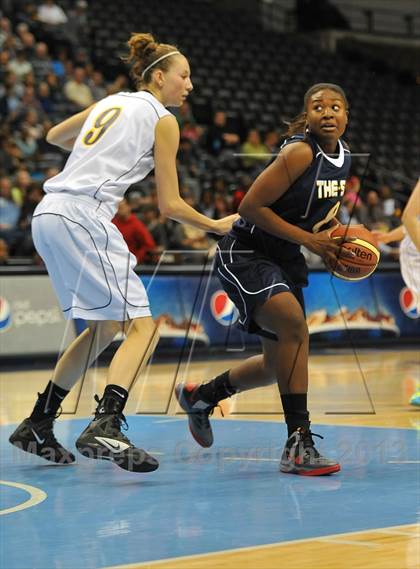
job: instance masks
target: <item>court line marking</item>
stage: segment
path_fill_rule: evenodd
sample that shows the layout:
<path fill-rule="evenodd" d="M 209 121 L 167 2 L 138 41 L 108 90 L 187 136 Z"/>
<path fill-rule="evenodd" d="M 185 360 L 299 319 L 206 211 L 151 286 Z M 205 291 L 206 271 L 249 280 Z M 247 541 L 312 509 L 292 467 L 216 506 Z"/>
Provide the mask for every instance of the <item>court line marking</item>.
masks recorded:
<path fill-rule="evenodd" d="M 374 529 L 361 530 L 336 534 L 330 534 L 326 536 L 313 537 L 286 541 L 254 546 L 241 547 L 232 549 L 226 549 L 218 551 L 199 554 L 195 554 L 176 557 L 164 558 L 157 560 L 133 563 L 122 565 L 115 565 L 103 567 L 102 569 L 138 569 L 155 565 L 172 562 L 190 561 L 207 557 L 213 557 L 231 553 L 237 553 L 250 552 L 286 546 L 287 545 L 318 541 L 325 542 L 334 541 L 334 538 L 339 538 L 358 534 L 377 533 L 381 533 L 382 528 L 372 528 Z M 385 527 L 382 529 L 386 531 L 420 527 L 420 524 L 407 524 Z"/>
<path fill-rule="evenodd" d="M 412 537 L 418 537 L 420 534 L 420 524 L 419 526 L 415 526 L 412 531 L 410 531 L 392 530 L 393 529 L 388 530 L 386 529 L 382 530 L 382 533 L 392 535 L 400 535 Z"/>
<path fill-rule="evenodd" d="M 382 425 L 357 425 L 345 423 L 325 423 L 316 421 L 312 423 L 318 427 L 337 427 L 371 429 L 382 429 L 396 431 L 415 431 L 419 428 L 412 426 L 402 427 L 397 427 Z M 258 418 L 233 417 L 228 415 L 223 418 L 214 417 L 211 421 L 221 421 L 242 422 L 247 423 L 254 422 L 271 423 L 279 425 L 284 425 L 284 423 L 272 419 Z M 79 416 L 75 417 L 62 417 L 58 424 L 78 420 L 89 419 L 90 416 Z M 133 415 L 129 415 L 128 418 L 135 417 L 162 417 L 162 414 L 144 414 L 135 414 Z M 8 423 L 0 423 L 0 427 L 6 427 L 17 426 L 20 424 L 15 421 Z M 169 419 L 162 420 L 162 422 L 171 422 L 171 415 Z M 175 419 L 172 421 L 182 421 L 186 419 L 180 418 L 179 419 Z M 261 413 L 254 413 L 258 416 Z"/>
<path fill-rule="evenodd" d="M 348 545 L 361 546 L 370 548 L 379 549 L 383 547 L 383 546 L 379 544 L 360 541 L 354 540 L 336 539 L 334 537 L 330 538 L 325 538 L 321 540 L 324 542 L 334 544 L 341 544 Z"/>
<path fill-rule="evenodd" d="M 186 419 L 185 417 L 179 418 L 174 418 L 168 417 L 170 418 L 154 421 L 153 420 L 153 424 L 164 423 L 170 423 L 175 422 L 186 421 Z"/>
<path fill-rule="evenodd" d="M 0 515 L 3 515 L 17 512 L 28 508 L 33 507 L 44 501 L 47 497 L 47 493 L 40 489 L 33 486 L 21 483 L 12 482 L 8 481 L 0 480 L 0 485 L 3 485 L 17 488 L 25 491 L 30 494 L 30 498 L 18 505 L 8 508 L 0 510 Z"/>
<path fill-rule="evenodd" d="M 420 464 L 420 460 L 407 460 L 403 461 L 391 460 L 392 461 L 387 461 L 388 463 L 393 464 Z"/>
<path fill-rule="evenodd" d="M 230 461 L 256 461 L 275 462 L 279 462 L 280 458 L 273 459 L 269 458 L 262 458 L 242 457 L 223 457 L 223 460 Z"/>

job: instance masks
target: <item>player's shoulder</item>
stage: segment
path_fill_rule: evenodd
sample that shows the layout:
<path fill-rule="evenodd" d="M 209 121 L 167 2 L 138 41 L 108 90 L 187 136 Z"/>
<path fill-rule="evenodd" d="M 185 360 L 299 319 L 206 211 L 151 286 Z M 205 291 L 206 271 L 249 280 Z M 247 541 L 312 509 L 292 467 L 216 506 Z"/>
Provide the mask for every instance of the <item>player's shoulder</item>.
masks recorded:
<path fill-rule="evenodd" d="M 281 147 L 279 156 L 295 161 L 302 162 L 309 165 L 311 163 L 315 156 L 313 147 L 310 143 L 304 136 L 295 135 L 285 140 Z"/>
<path fill-rule="evenodd" d="M 145 91 L 140 91 L 128 92 L 122 91 L 109 96 L 108 99 L 112 99 L 120 105 L 129 108 L 136 108 L 140 106 L 146 111 L 159 118 L 169 112 L 154 96 Z"/>

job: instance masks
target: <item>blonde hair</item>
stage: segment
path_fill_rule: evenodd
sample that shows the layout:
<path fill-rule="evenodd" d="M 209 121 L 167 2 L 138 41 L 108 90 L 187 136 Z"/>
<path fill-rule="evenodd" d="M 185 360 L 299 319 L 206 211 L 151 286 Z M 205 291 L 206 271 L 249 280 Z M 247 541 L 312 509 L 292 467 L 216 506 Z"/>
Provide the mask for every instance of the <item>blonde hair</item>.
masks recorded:
<path fill-rule="evenodd" d="M 150 83 L 152 72 L 156 69 L 160 69 L 164 71 L 168 71 L 171 65 L 171 57 L 164 57 L 172 52 L 178 52 L 177 47 L 169 44 L 164 44 L 157 42 L 152 34 L 148 33 L 133 33 L 127 43 L 129 50 L 128 55 L 122 59 L 131 65 L 130 74 L 137 87 Z M 163 59 L 157 63 L 158 58 Z M 156 61 L 156 66 L 152 65 Z"/>

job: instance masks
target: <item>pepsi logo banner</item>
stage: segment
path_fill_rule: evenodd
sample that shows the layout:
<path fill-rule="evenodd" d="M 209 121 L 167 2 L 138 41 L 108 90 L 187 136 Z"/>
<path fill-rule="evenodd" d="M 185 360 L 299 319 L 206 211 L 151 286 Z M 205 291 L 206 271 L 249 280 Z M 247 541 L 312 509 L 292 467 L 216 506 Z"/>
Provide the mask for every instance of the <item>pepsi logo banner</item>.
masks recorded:
<path fill-rule="evenodd" d="M 230 326 L 236 322 L 238 318 L 239 313 L 235 306 L 226 293 L 222 290 L 218 290 L 211 296 L 210 303 L 210 307 L 211 313 L 213 317 L 217 322 L 223 326 Z"/>

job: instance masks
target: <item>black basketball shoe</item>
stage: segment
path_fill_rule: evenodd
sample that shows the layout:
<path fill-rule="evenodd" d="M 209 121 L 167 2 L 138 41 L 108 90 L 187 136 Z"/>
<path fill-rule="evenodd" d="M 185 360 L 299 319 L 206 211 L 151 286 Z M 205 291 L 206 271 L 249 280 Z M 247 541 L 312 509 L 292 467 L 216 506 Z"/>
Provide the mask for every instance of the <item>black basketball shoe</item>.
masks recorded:
<path fill-rule="evenodd" d="M 37 455 L 49 461 L 59 464 L 70 464 L 75 462 L 75 456 L 60 445 L 54 435 L 53 428 L 53 424 L 58 415 L 51 417 L 47 417 L 40 421 L 36 422 L 32 421 L 28 418 L 23 421 L 9 438 L 9 442 L 21 450 Z"/>
<path fill-rule="evenodd" d="M 101 400 L 95 395 L 95 399 L 98 403 L 94 418 L 76 441 L 76 447 L 81 454 L 88 458 L 110 460 L 123 469 L 133 472 L 148 472 L 156 470 L 159 465 L 158 461 L 144 450 L 135 447 L 121 431 L 123 425 L 127 431 L 128 427 L 125 418 L 121 411 L 121 406 L 118 401 L 105 397 Z"/>
<path fill-rule="evenodd" d="M 315 436 L 322 439 L 323 437 L 303 428 L 298 428 L 287 440 L 281 459 L 280 468 L 281 472 L 310 476 L 318 476 L 325 475 L 340 471 L 340 465 L 335 461 L 324 457 L 316 450 L 312 437 Z"/>
<path fill-rule="evenodd" d="M 212 446 L 214 440 L 209 418 L 217 405 L 208 402 L 201 398 L 198 392 L 200 385 L 190 384 L 186 384 L 180 383 L 175 388 L 175 394 L 179 403 L 183 409 L 188 415 L 189 425 L 190 431 L 197 443 L 206 448 Z"/>

